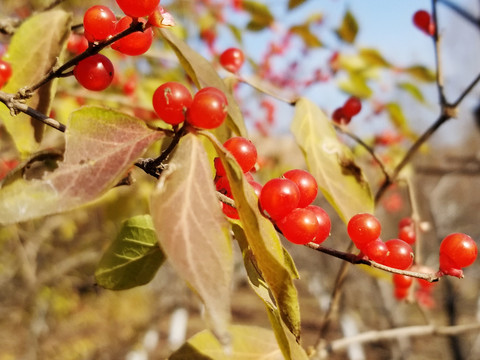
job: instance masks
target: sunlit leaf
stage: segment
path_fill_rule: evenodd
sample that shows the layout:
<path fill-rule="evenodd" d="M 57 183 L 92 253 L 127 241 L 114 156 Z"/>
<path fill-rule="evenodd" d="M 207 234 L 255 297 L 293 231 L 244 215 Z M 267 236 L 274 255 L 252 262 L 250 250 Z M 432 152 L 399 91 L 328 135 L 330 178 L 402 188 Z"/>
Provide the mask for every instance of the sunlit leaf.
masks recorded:
<path fill-rule="evenodd" d="M 46 75 L 56 64 L 63 50 L 70 32 L 71 15 L 61 10 L 53 10 L 34 15 L 23 22 L 10 41 L 4 60 L 8 61 L 12 66 L 13 73 L 9 81 L 2 91 L 9 93 L 16 93 L 19 89 L 34 84 Z M 26 157 L 37 149 L 37 143 L 42 139 L 44 124 L 23 113 L 13 117 L 5 106 L 1 103 L 0 110 L 0 118 L 14 141 L 22 157 Z M 55 90 L 56 81 L 51 81 L 36 92 L 31 99 L 26 101 L 29 106 L 45 114 L 49 114 L 52 100 Z"/>
<path fill-rule="evenodd" d="M 139 215 L 125 221 L 117 237 L 105 252 L 96 268 L 95 278 L 99 286 L 113 290 L 121 290 L 143 285 L 151 281 L 166 258 L 159 246 L 152 220 L 150 215 Z"/>
<path fill-rule="evenodd" d="M 245 178 L 241 169 L 233 157 L 222 147 L 220 143 L 209 134 L 205 134 L 211 140 L 217 151 L 218 155 L 221 159 L 226 171 L 246 238 L 251 249 L 257 265 L 271 292 L 278 306 L 282 320 L 297 340 L 300 334 L 300 319 L 297 290 L 293 284 L 293 280 L 297 275 L 292 273 L 291 259 L 285 259 L 284 251 L 272 222 L 263 216 L 258 209 L 258 200 Z"/>
<path fill-rule="evenodd" d="M 235 39 L 240 43 L 242 43 L 243 39 L 243 34 L 241 29 L 236 26 L 232 24 L 227 24 L 227 25 Z"/>
<path fill-rule="evenodd" d="M 307 1 L 305 0 L 289 0 L 288 5 L 288 9 L 290 10 L 295 8 L 305 3 Z"/>
<path fill-rule="evenodd" d="M 423 81 L 428 82 L 432 82 L 436 81 L 436 78 L 435 73 L 426 67 L 421 65 L 416 65 L 404 69 L 405 72 L 417 79 Z"/>
<path fill-rule="evenodd" d="M 290 29 L 291 32 L 301 37 L 307 47 L 321 47 L 322 43 L 315 34 L 312 33 L 308 24 L 302 24 L 304 25 L 300 25 L 292 26 Z"/>
<path fill-rule="evenodd" d="M 273 332 L 270 330 L 254 326 L 237 325 L 229 326 L 229 330 L 232 335 L 232 347 L 228 354 L 225 351 L 221 345 L 209 330 L 205 330 L 196 334 L 191 338 L 179 349 L 168 358 L 171 360 L 197 360 L 201 359 L 230 360 L 283 360 L 284 358 L 276 342 Z"/>
<path fill-rule="evenodd" d="M 200 139 L 191 133 L 182 139 L 169 163 L 168 169 L 164 171 L 152 196 L 151 211 L 160 245 L 170 262 L 177 272 L 195 291 L 204 303 L 212 330 L 223 343 L 228 343 L 228 326 L 230 319 L 230 292 L 233 269 L 233 259 L 229 226 L 221 210 L 220 204 L 216 196 L 211 168 L 204 148 Z"/>
<path fill-rule="evenodd" d="M 175 52 L 184 69 L 199 89 L 200 88 L 211 86 L 218 88 L 226 95 L 228 102 L 228 110 L 227 125 L 237 134 L 241 136 L 246 136 L 246 129 L 241 111 L 234 98 L 228 90 L 220 76 L 217 73 L 212 64 L 186 44 L 183 40 L 174 35 L 174 33 L 168 29 L 159 29 L 160 33 Z"/>
<path fill-rule="evenodd" d="M 391 65 L 380 53 L 378 50 L 374 49 L 367 48 L 363 48 L 359 50 L 359 56 L 363 58 L 367 63 L 369 66 L 390 67 Z"/>
<path fill-rule="evenodd" d="M 421 91 L 415 84 L 408 82 L 403 82 L 396 85 L 401 89 L 408 93 L 417 100 L 422 103 L 425 103 L 425 99 L 422 92 Z"/>
<path fill-rule="evenodd" d="M 66 148 L 63 160 L 55 171 L 45 174 L 43 178 L 30 180 L 20 179 L 6 185 L 0 189 L 0 224 L 6 224 L 24 221 L 34 218 L 69 210 L 97 199 L 119 182 L 138 157 L 156 140 L 162 137 L 163 133 L 151 130 L 140 120 L 116 111 L 94 107 L 85 107 L 73 113 L 67 125 L 66 138 Z"/>
<path fill-rule="evenodd" d="M 336 30 L 336 34 L 340 37 L 339 38 L 348 43 L 352 43 L 354 42 L 359 29 L 358 24 L 353 14 L 348 10 L 347 10 L 343 18 L 340 27 Z"/>
<path fill-rule="evenodd" d="M 338 87 L 343 91 L 351 95 L 361 98 L 368 98 L 372 95 L 372 91 L 368 85 L 365 77 L 360 74 L 356 73 L 349 73 L 349 76 L 338 81 Z"/>
<path fill-rule="evenodd" d="M 410 127 L 401 107 L 398 103 L 393 102 L 385 104 L 385 108 L 393 125 L 404 135 L 408 137 L 413 140 L 416 140 L 418 136 L 415 133 Z"/>
<path fill-rule="evenodd" d="M 248 25 L 248 29 L 256 31 L 261 30 L 271 25 L 274 21 L 274 17 L 266 5 L 256 1 L 244 0 L 242 4 L 243 9 L 251 15 L 251 19 Z"/>
<path fill-rule="evenodd" d="M 317 181 L 320 189 L 325 197 L 336 210 L 344 222 L 348 221 L 354 214 L 365 212 L 372 212 L 374 207 L 372 193 L 363 172 L 355 163 L 350 149 L 339 141 L 330 119 L 314 104 L 307 99 L 302 98 L 297 102 L 294 119 L 292 123 L 291 128 L 297 142 L 304 154 L 310 171 Z"/>

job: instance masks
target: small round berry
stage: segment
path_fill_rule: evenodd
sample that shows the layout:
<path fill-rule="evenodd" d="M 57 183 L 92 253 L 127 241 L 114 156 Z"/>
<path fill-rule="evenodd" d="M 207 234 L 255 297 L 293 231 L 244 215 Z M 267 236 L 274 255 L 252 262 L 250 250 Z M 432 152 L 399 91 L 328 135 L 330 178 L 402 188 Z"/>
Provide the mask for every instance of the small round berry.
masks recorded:
<path fill-rule="evenodd" d="M 201 89 L 195 94 L 201 94 L 205 93 L 210 92 L 222 97 L 222 98 L 226 105 L 227 103 L 228 105 L 228 100 L 226 96 L 222 91 L 215 87 L 205 87 Z"/>
<path fill-rule="evenodd" d="M 216 175 L 219 176 L 225 176 L 226 174 L 226 173 L 225 169 L 221 160 L 221 158 L 217 157 L 215 158 L 214 159 L 214 166 L 216 171 Z"/>
<path fill-rule="evenodd" d="M 320 225 L 318 223 L 317 218 L 314 212 L 305 208 L 296 208 L 283 218 L 276 222 L 277 225 L 282 232 L 286 239 L 293 243 L 301 245 L 306 244 L 314 240 L 319 230 Z"/>
<path fill-rule="evenodd" d="M 353 216 L 349 221 L 347 226 L 347 230 L 350 237 L 358 249 L 362 250 L 368 243 L 377 239 L 380 237 L 381 229 L 380 223 L 376 217 L 370 214 L 366 213 L 361 213 Z"/>
<path fill-rule="evenodd" d="M 67 43 L 67 49 L 74 54 L 80 54 L 87 50 L 88 46 L 89 46 L 88 41 L 84 35 L 83 34 L 79 34 L 71 33 Z"/>
<path fill-rule="evenodd" d="M 231 187 L 227 177 L 226 176 L 222 176 L 218 178 L 215 183 L 217 191 L 229 197 L 232 197 Z"/>
<path fill-rule="evenodd" d="M 366 245 L 364 247 L 361 251 L 371 260 L 381 264 L 384 262 L 388 253 L 388 249 L 385 243 L 379 238 L 375 240 L 370 242 Z"/>
<path fill-rule="evenodd" d="M 168 82 L 159 86 L 155 91 L 152 98 L 152 103 L 155 111 L 162 120 L 171 125 L 177 125 L 181 123 L 185 120 L 185 115 L 193 100 L 191 93 L 183 84 L 176 82 Z"/>
<path fill-rule="evenodd" d="M 300 199 L 298 207 L 302 208 L 307 206 L 311 204 L 315 199 L 317 195 L 318 191 L 318 187 L 317 183 L 315 179 L 309 172 L 299 169 L 294 169 L 287 171 L 282 176 L 293 181 L 298 187 L 300 191 Z"/>
<path fill-rule="evenodd" d="M 187 112 L 187 119 L 188 123 L 195 127 L 203 129 L 214 129 L 220 126 L 226 118 L 227 114 L 227 104 L 225 95 L 219 90 L 214 88 L 208 90 L 196 92 L 191 105 Z"/>
<path fill-rule="evenodd" d="M 477 246 L 474 240 L 468 235 L 461 233 L 453 233 L 444 238 L 440 246 L 440 271 L 448 270 L 450 268 L 461 269 L 470 265 L 476 260 L 478 252 Z"/>
<path fill-rule="evenodd" d="M 232 137 L 226 141 L 223 145 L 233 156 L 241 167 L 243 172 L 245 173 L 251 170 L 254 166 L 257 160 L 257 151 L 255 145 L 249 140 L 243 137 Z"/>
<path fill-rule="evenodd" d="M 0 88 L 4 86 L 9 80 L 12 75 L 12 68 L 10 64 L 10 63 L 0 59 Z"/>
<path fill-rule="evenodd" d="M 414 13 L 413 20 L 414 25 L 428 35 L 434 35 L 435 31 L 435 25 L 432 20 L 430 15 L 431 14 L 424 10 L 420 10 Z"/>
<path fill-rule="evenodd" d="M 153 32 L 151 28 L 146 28 L 143 32 L 137 31 L 126 36 L 114 42 L 111 46 L 114 50 L 127 55 L 134 56 L 140 55 L 144 53 L 149 50 L 153 41 Z M 129 28 L 133 20 L 130 16 L 125 16 L 116 23 L 115 30 L 115 34 L 119 34 Z M 140 21 L 145 22 L 145 19 L 139 19 Z"/>
<path fill-rule="evenodd" d="M 393 274 L 392 279 L 394 284 L 396 288 L 408 288 L 412 285 L 413 281 L 413 278 L 410 276 L 398 274 Z"/>
<path fill-rule="evenodd" d="M 409 288 L 400 288 L 396 287 L 394 291 L 394 295 L 397 300 L 401 300 L 406 299 L 409 293 Z"/>
<path fill-rule="evenodd" d="M 413 226 L 405 226 L 399 229 L 398 238 L 404 241 L 409 244 L 414 244 L 416 240 L 415 230 Z"/>
<path fill-rule="evenodd" d="M 410 217 L 404 217 L 399 221 L 398 226 L 399 230 L 404 227 L 411 226 L 415 225 L 414 224 L 414 222 L 412 218 Z"/>
<path fill-rule="evenodd" d="M 399 239 L 392 239 L 385 242 L 388 249 L 388 252 L 383 264 L 390 267 L 402 270 L 406 270 L 412 265 L 414 257 L 413 251 L 409 244 Z"/>
<path fill-rule="evenodd" d="M 96 5 L 91 7 L 85 12 L 83 20 L 83 24 L 85 32 L 89 34 L 95 41 L 101 41 L 106 39 L 112 35 L 115 31 L 116 17 L 115 15 L 107 6 Z"/>
<path fill-rule="evenodd" d="M 257 198 L 260 196 L 263 186 L 259 183 L 253 180 L 252 181 L 248 181 L 249 183 L 252 187 Z"/>
<path fill-rule="evenodd" d="M 232 219 L 239 219 L 239 215 L 237 209 L 236 209 L 229 205 L 224 203 L 222 203 L 222 210 L 224 214 L 228 217 Z"/>
<path fill-rule="evenodd" d="M 75 67 L 73 72 L 75 77 L 80 84 L 88 90 L 99 91 L 106 89 L 111 84 L 114 74 L 114 67 L 111 61 L 106 56 L 99 54 L 95 54 L 79 62 Z"/>
<path fill-rule="evenodd" d="M 235 74 L 242 66 L 245 60 L 244 54 L 240 49 L 236 48 L 229 48 L 223 52 L 220 56 L 219 61 L 222 66 L 227 70 Z"/>
<path fill-rule="evenodd" d="M 327 239 L 330 234 L 331 228 L 331 221 L 328 214 L 325 210 L 318 206 L 314 205 L 310 205 L 305 208 L 311 211 L 316 215 L 319 225 L 319 229 L 313 241 L 314 243 L 321 244 Z"/>
<path fill-rule="evenodd" d="M 356 115 L 361 111 L 362 105 L 360 99 L 357 98 L 352 96 L 345 102 L 342 109 L 345 116 L 350 118 Z"/>
<path fill-rule="evenodd" d="M 142 17 L 150 15 L 156 8 L 159 4 L 161 0 L 116 0 L 117 4 L 126 15 L 132 17 Z"/>
<path fill-rule="evenodd" d="M 344 107 L 340 107 L 335 110 L 332 115 L 332 120 L 336 123 L 340 125 L 348 125 L 350 122 L 351 121 L 351 117 L 349 117 L 344 113 L 343 108 Z"/>
<path fill-rule="evenodd" d="M 275 178 L 268 181 L 263 187 L 259 198 L 259 202 L 262 210 L 267 212 L 273 220 L 278 220 L 285 216 L 297 207 L 300 197 L 300 192 L 296 184 L 290 180 L 285 178 Z"/>

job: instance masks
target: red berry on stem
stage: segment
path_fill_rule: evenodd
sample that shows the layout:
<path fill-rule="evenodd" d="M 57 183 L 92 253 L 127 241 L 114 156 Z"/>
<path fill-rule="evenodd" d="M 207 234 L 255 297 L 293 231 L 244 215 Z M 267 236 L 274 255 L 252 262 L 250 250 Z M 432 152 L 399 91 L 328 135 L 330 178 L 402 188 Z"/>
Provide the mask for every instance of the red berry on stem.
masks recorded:
<path fill-rule="evenodd" d="M 148 51 L 153 41 L 153 32 L 151 28 L 146 28 L 143 32 L 137 31 L 126 36 L 114 42 L 111 46 L 115 50 L 127 55 L 134 56 L 140 55 Z M 130 16 L 125 16 L 116 23 L 115 30 L 115 34 L 119 34 L 129 28 L 133 20 Z M 139 19 L 140 21 L 145 22 L 145 19 Z"/>
<path fill-rule="evenodd" d="M 412 244 L 415 243 L 416 239 L 415 230 L 413 226 L 405 226 L 399 229 L 398 238 L 408 243 L 408 244 Z"/>
<path fill-rule="evenodd" d="M 320 244 L 326 240 L 330 234 L 331 226 L 331 221 L 328 214 L 325 210 L 318 206 L 310 205 L 305 208 L 311 211 L 316 215 L 319 225 L 319 229 L 315 237 L 312 241 L 315 243 Z"/>
<path fill-rule="evenodd" d="M 392 279 L 394 284 L 396 288 L 408 288 L 412 285 L 413 281 L 413 278 L 410 276 L 398 274 L 393 274 Z"/>
<path fill-rule="evenodd" d="M 302 245 L 313 241 L 319 230 L 320 225 L 318 223 L 317 218 L 314 212 L 305 208 L 296 208 L 276 223 L 279 228 L 282 232 L 286 239 L 293 243 Z"/>
<path fill-rule="evenodd" d="M 162 120 L 171 125 L 177 125 L 181 123 L 185 120 L 185 115 L 193 100 L 191 93 L 185 86 L 177 82 L 168 82 L 159 86 L 153 94 L 152 103 L 155 111 Z"/>
<path fill-rule="evenodd" d="M 409 292 L 409 288 L 400 288 L 396 287 L 394 291 L 394 295 L 396 299 L 401 300 L 407 298 Z"/>
<path fill-rule="evenodd" d="M 357 98 L 352 96 L 345 102 L 342 109 L 345 116 L 350 118 L 356 115 L 361 111 L 362 105 L 360 99 Z"/>
<path fill-rule="evenodd" d="M 450 274 L 450 269 L 455 269 L 459 270 L 472 264 L 477 259 L 478 249 L 476 243 L 470 236 L 462 233 L 453 233 L 444 238 L 440 246 L 440 255 L 439 259 L 440 263 L 440 270 L 446 274 Z"/>
<path fill-rule="evenodd" d="M 340 107 L 335 110 L 332 115 L 332 120 L 336 123 L 340 125 L 346 125 L 350 123 L 351 119 L 351 117 L 349 117 L 344 113 L 343 108 L 344 107 Z"/>
<path fill-rule="evenodd" d="M 237 210 L 228 204 L 222 203 L 222 209 L 224 214 L 228 217 L 232 219 L 239 219 L 239 215 Z"/>
<path fill-rule="evenodd" d="M 111 61 L 106 56 L 99 54 L 95 54 L 79 62 L 75 67 L 73 72 L 75 77 L 80 84 L 88 90 L 99 91 L 106 89 L 111 84 L 114 74 L 114 67 Z"/>
<path fill-rule="evenodd" d="M 227 115 L 227 104 L 225 95 L 219 90 L 211 87 L 210 90 L 200 91 L 195 94 L 193 101 L 187 113 L 187 119 L 188 123 L 195 127 L 203 129 L 213 129 L 219 127 L 224 121 Z"/>
<path fill-rule="evenodd" d="M 69 38 L 67 44 L 67 49 L 71 52 L 78 55 L 79 54 L 84 52 L 88 47 L 88 41 L 84 35 L 72 33 Z"/>
<path fill-rule="evenodd" d="M 132 17 L 142 17 L 147 16 L 153 12 L 159 4 L 161 0 L 116 0 L 117 4 L 126 15 Z"/>
<path fill-rule="evenodd" d="M 361 251 L 371 260 L 381 264 L 385 261 L 388 251 L 388 249 L 385 243 L 379 238 L 375 240 L 370 242 L 366 245 L 364 247 Z"/>
<path fill-rule="evenodd" d="M 257 151 L 255 145 L 249 140 L 245 138 L 241 137 L 234 137 L 227 140 L 223 145 L 233 156 L 241 167 L 243 172 L 245 173 L 251 170 L 254 166 L 257 160 Z"/>
<path fill-rule="evenodd" d="M 10 78 L 12 74 L 12 68 L 10 64 L 10 63 L 0 59 L 0 88 L 4 86 L 7 83 Z"/>
<path fill-rule="evenodd" d="M 405 217 L 401 219 L 398 224 L 398 228 L 400 229 L 407 226 L 413 226 L 414 224 L 413 219 L 410 217 Z"/>
<path fill-rule="evenodd" d="M 317 183 L 315 179 L 309 172 L 299 169 L 294 169 L 287 171 L 282 176 L 293 181 L 298 187 L 300 191 L 300 199 L 298 207 L 302 208 L 307 206 L 311 204 L 315 199 L 317 195 L 318 191 L 318 187 Z"/>
<path fill-rule="evenodd" d="M 278 220 L 285 216 L 297 207 L 300 197 L 300 192 L 296 184 L 290 180 L 285 178 L 276 178 L 268 181 L 263 187 L 259 199 L 261 208 L 269 214 L 272 219 Z"/>
<path fill-rule="evenodd" d="M 347 226 L 347 230 L 350 237 L 358 249 L 363 250 L 364 246 L 380 237 L 381 229 L 380 223 L 376 217 L 370 214 L 366 213 L 361 213 L 353 216 L 349 221 Z"/>
<path fill-rule="evenodd" d="M 227 70 L 235 74 L 240 69 L 244 62 L 245 58 L 243 53 L 241 49 L 235 48 L 229 48 L 223 52 L 220 56 L 219 61 L 222 66 Z"/>
<path fill-rule="evenodd" d="M 412 265 L 414 257 L 413 251 L 409 244 L 399 239 L 393 239 L 385 242 L 388 249 L 388 252 L 383 264 L 390 267 L 402 270 L 406 270 Z"/>
<path fill-rule="evenodd" d="M 435 25 L 432 21 L 432 20 L 430 15 L 431 14 L 424 10 L 420 10 L 414 13 L 413 20 L 414 25 L 428 35 L 433 35 L 435 32 Z"/>
<path fill-rule="evenodd" d="M 115 31 L 116 17 L 114 13 L 106 6 L 97 5 L 91 7 L 85 12 L 83 20 L 83 24 L 85 32 L 89 34 L 96 41 L 101 41 L 106 39 L 112 35 Z"/>

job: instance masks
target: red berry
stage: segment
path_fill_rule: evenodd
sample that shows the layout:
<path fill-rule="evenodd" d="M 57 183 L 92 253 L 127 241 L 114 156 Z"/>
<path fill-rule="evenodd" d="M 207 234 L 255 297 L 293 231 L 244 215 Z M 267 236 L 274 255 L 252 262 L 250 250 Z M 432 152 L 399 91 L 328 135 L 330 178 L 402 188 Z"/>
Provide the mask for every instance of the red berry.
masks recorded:
<path fill-rule="evenodd" d="M 10 78 L 12 74 L 12 68 L 10 64 L 10 63 L 0 59 L 0 88 L 4 86 L 7 83 Z"/>
<path fill-rule="evenodd" d="M 394 293 L 395 298 L 399 300 L 403 300 L 403 299 L 407 298 L 407 297 L 409 293 L 409 288 L 395 288 Z"/>
<path fill-rule="evenodd" d="M 75 77 L 80 84 L 88 90 L 99 91 L 106 89 L 111 84 L 114 74 L 114 68 L 112 63 L 106 56 L 99 54 L 95 54 L 79 62 L 75 67 L 73 72 Z"/>
<path fill-rule="evenodd" d="M 345 102 L 342 109 L 343 109 L 343 113 L 347 118 L 349 117 L 350 118 L 356 115 L 361 111 L 362 105 L 360 100 L 356 97 L 351 96 L 346 102 Z"/>
<path fill-rule="evenodd" d="M 227 177 L 226 176 L 222 176 L 218 178 L 215 184 L 216 186 L 216 190 L 229 197 L 232 197 L 231 187 Z"/>
<path fill-rule="evenodd" d="M 413 219 L 410 217 L 404 217 L 399 221 L 398 226 L 399 230 L 404 227 L 411 226 L 415 225 L 414 224 Z"/>
<path fill-rule="evenodd" d="M 88 41 L 84 35 L 72 33 L 69 38 L 67 44 L 67 49 L 71 52 L 78 55 L 79 54 L 84 52 L 88 47 Z"/>
<path fill-rule="evenodd" d="M 269 214 L 272 219 L 278 220 L 285 216 L 297 207 L 300 197 L 300 192 L 296 184 L 290 180 L 285 178 L 276 178 L 268 181 L 263 187 L 259 199 L 261 208 Z"/>
<path fill-rule="evenodd" d="M 236 160 L 242 169 L 243 172 L 245 173 L 251 170 L 254 166 L 257 160 L 257 151 L 255 145 L 249 140 L 245 138 L 241 137 L 234 137 L 227 140 L 223 145 L 232 155 Z M 223 167 L 220 162 L 219 167 Z M 222 172 L 221 168 L 219 172 Z"/>
<path fill-rule="evenodd" d="M 217 158 L 214 158 L 214 166 L 216 171 L 216 175 L 219 176 L 225 176 L 226 174 L 226 172 L 221 160 L 219 157 L 215 157 Z"/>
<path fill-rule="evenodd" d="M 225 95 L 219 90 L 214 88 L 211 88 L 207 90 L 197 92 L 194 97 L 191 105 L 187 113 L 187 120 L 192 126 L 203 129 L 213 129 L 219 127 L 224 121 L 227 115 L 227 104 Z"/>
<path fill-rule="evenodd" d="M 413 21 L 414 25 L 428 35 L 434 35 L 435 31 L 435 25 L 432 21 L 430 14 L 426 11 L 424 10 L 420 10 L 415 13 L 413 17 Z"/>
<path fill-rule="evenodd" d="M 363 250 L 364 246 L 380 237 L 381 229 L 380 223 L 376 217 L 370 214 L 366 213 L 361 213 L 353 216 L 349 221 L 347 226 L 347 230 L 350 237 L 358 249 Z"/>
<path fill-rule="evenodd" d="M 399 229 L 398 238 L 404 241 L 409 244 L 411 244 L 415 243 L 416 239 L 415 230 L 413 226 L 405 226 Z"/>
<path fill-rule="evenodd" d="M 254 190 L 256 196 L 259 197 L 261 193 L 261 191 L 263 187 L 260 183 L 257 182 L 252 180 L 253 181 L 249 181 L 249 183 L 252 187 Z"/>
<path fill-rule="evenodd" d="M 318 187 L 317 183 L 315 179 L 309 172 L 299 169 L 294 169 L 284 173 L 282 176 L 293 181 L 298 187 L 300 191 L 300 199 L 298 207 L 302 208 L 307 206 L 311 204 L 315 199 L 317 195 L 318 191 Z"/>
<path fill-rule="evenodd" d="M 388 252 L 383 264 L 390 267 L 402 270 L 406 270 L 412 265 L 414 257 L 413 251 L 409 244 L 399 239 L 392 239 L 385 242 L 388 249 Z"/>
<path fill-rule="evenodd" d="M 244 62 L 245 58 L 243 53 L 240 49 L 236 48 L 229 48 L 223 52 L 220 56 L 219 61 L 222 66 L 227 70 L 235 74 L 240 69 Z"/>
<path fill-rule="evenodd" d="M 86 11 L 84 15 L 83 24 L 85 32 L 92 36 L 95 41 L 101 41 L 106 39 L 112 35 L 115 31 L 116 17 L 114 13 L 106 6 L 97 5 L 91 7 Z"/>
<path fill-rule="evenodd" d="M 320 244 L 326 240 L 330 234 L 331 226 L 331 221 L 328 214 L 325 210 L 318 206 L 310 205 L 305 208 L 311 211 L 316 215 L 319 225 L 319 229 L 313 241 L 315 243 Z"/>
<path fill-rule="evenodd" d="M 175 125 L 182 123 L 185 119 L 185 115 L 193 100 L 191 93 L 185 86 L 177 82 L 168 82 L 159 86 L 153 94 L 152 103 L 155 110 L 159 117 L 168 124 Z"/>
<path fill-rule="evenodd" d="M 388 251 L 388 249 L 385 243 L 379 238 L 375 240 L 370 242 L 366 245 L 364 247 L 361 251 L 371 260 L 381 264 L 385 261 Z"/>
<path fill-rule="evenodd" d="M 151 28 L 146 28 L 143 32 L 139 31 L 130 34 L 114 42 L 111 47 L 119 52 L 127 55 L 134 56 L 140 55 L 146 52 L 150 47 L 153 41 L 153 32 Z M 132 22 L 132 18 L 128 16 L 125 16 L 116 23 L 115 30 L 115 34 L 120 33 L 129 28 Z M 139 19 L 140 21 L 145 22 L 145 19 Z"/>
<path fill-rule="evenodd" d="M 222 209 L 224 214 L 228 217 L 232 219 L 239 219 L 239 215 L 237 210 L 228 204 L 222 203 Z"/>
<path fill-rule="evenodd" d="M 420 286 L 421 290 L 424 291 L 431 291 L 435 285 L 435 283 L 434 282 L 430 282 L 426 280 L 418 278 L 417 277 L 417 281 Z"/>
<path fill-rule="evenodd" d="M 474 240 L 468 235 L 461 233 L 453 233 L 444 238 L 440 246 L 440 270 L 449 275 L 449 269 L 461 269 L 470 265 L 476 260 L 478 252 L 477 246 Z"/>
<path fill-rule="evenodd" d="M 218 89 L 214 87 L 204 87 L 197 92 L 197 94 L 201 94 L 205 93 L 210 92 L 222 97 L 222 98 L 226 105 L 227 103 L 228 105 L 228 101 L 226 96 L 223 92 Z"/>
<path fill-rule="evenodd" d="M 351 119 L 351 117 L 346 116 L 343 110 L 343 107 L 340 107 L 335 110 L 332 115 L 332 120 L 336 123 L 340 125 L 346 125 L 350 123 Z"/>
<path fill-rule="evenodd" d="M 286 239 L 295 244 L 306 244 L 314 240 L 319 230 L 320 225 L 318 223 L 317 218 L 314 212 L 305 208 L 296 208 L 287 215 L 277 222 L 277 225 L 282 232 Z"/>
<path fill-rule="evenodd" d="M 117 4 L 126 15 L 132 17 L 142 17 L 147 16 L 153 12 L 159 4 L 161 0 L 116 0 Z"/>
<path fill-rule="evenodd" d="M 393 274 L 392 279 L 394 284 L 396 288 L 408 288 L 412 285 L 413 281 L 413 278 L 410 276 L 398 274 Z"/>

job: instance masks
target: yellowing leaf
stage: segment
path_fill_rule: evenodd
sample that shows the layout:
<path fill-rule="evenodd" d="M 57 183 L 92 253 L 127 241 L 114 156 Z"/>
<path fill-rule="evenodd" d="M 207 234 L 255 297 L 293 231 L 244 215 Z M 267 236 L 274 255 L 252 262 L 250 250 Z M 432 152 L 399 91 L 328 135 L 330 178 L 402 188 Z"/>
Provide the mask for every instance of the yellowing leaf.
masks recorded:
<path fill-rule="evenodd" d="M 211 64 L 203 57 L 187 45 L 184 41 L 179 38 L 169 29 L 159 29 L 160 33 L 170 46 L 172 47 L 184 69 L 199 89 L 200 88 L 211 86 L 218 88 L 226 95 L 228 102 L 228 110 L 227 125 L 237 134 L 245 137 L 247 132 L 241 111 L 232 95 L 228 90 L 226 86 Z"/>
<path fill-rule="evenodd" d="M 72 114 L 67 126 L 64 159 L 54 171 L 46 174 L 40 179 L 20 179 L 4 185 L 0 190 L 0 224 L 7 224 L 14 223 L 69 210 L 97 199 L 116 184 L 125 174 L 139 156 L 156 140 L 162 137 L 163 133 L 149 129 L 143 121 L 115 111 L 94 107 L 85 107 Z"/>
<path fill-rule="evenodd" d="M 359 56 L 363 58 L 369 66 L 390 67 L 391 65 L 380 53 L 378 50 L 374 49 L 367 48 L 363 48 L 359 50 Z"/>
<path fill-rule="evenodd" d="M 305 0 L 289 0 L 288 7 L 289 10 L 293 9 L 301 5 L 307 1 Z"/>
<path fill-rule="evenodd" d="M 371 96 L 372 92 L 367 83 L 367 79 L 362 74 L 354 73 L 349 73 L 349 77 L 344 79 L 339 80 L 338 86 L 342 91 L 360 98 L 367 98 Z"/>
<path fill-rule="evenodd" d="M 211 332 L 207 330 L 201 332 L 195 335 L 191 338 L 179 349 L 169 357 L 169 360 L 195 360 L 199 359 L 232 360 L 283 360 L 284 358 L 276 342 L 273 332 L 270 330 L 254 326 L 236 325 L 228 327 L 232 337 L 232 344 L 231 351 L 227 354 Z"/>
<path fill-rule="evenodd" d="M 23 23 L 13 36 L 4 59 L 12 64 L 12 76 L 2 91 L 9 93 L 16 93 L 19 89 L 36 83 L 54 67 L 63 50 L 70 32 L 71 20 L 71 15 L 61 10 L 54 10 L 40 13 L 29 18 Z M 22 157 L 26 157 L 37 149 L 37 143 L 41 140 L 44 126 L 41 122 L 32 119 L 27 115 L 23 113 L 13 117 L 5 106 L 1 103 L 0 110 L 0 118 L 14 141 Z M 26 103 L 31 107 L 43 113 L 48 115 L 55 90 L 55 81 L 52 81 L 38 90 Z"/>
<path fill-rule="evenodd" d="M 160 178 L 151 200 L 151 211 L 160 246 L 177 272 L 197 293 L 205 305 L 212 331 L 224 344 L 228 342 L 228 326 L 230 319 L 230 292 L 233 267 L 233 257 L 229 232 L 229 225 L 221 210 L 220 204 L 216 196 L 211 169 L 205 150 L 199 138 L 192 134 L 188 134 L 180 142 L 168 166 Z"/>
<path fill-rule="evenodd" d="M 393 125 L 404 135 L 415 141 L 417 138 L 417 136 L 410 127 L 401 107 L 398 103 L 392 103 L 394 102 L 385 104 L 385 107 L 389 115 L 389 117 Z"/>
<path fill-rule="evenodd" d="M 421 91 L 415 84 L 407 82 L 404 82 L 397 84 L 398 88 L 399 88 L 407 92 L 417 100 L 421 103 L 425 103 L 425 99 Z"/>
<path fill-rule="evenodd" d="M 339 38 L 348 43 L 352 43 L 354 42 L 359 29 L 357 21 L 353 15 L 350 11 L 346 11 L 340 26 L 336 31 L 336 33 L 339 37 Z"/>
<path fill-rule="evenodd" d="M 316 35 L 311 32 L 309 24 L 302 24 L 304 25 L 300 25 L 292 26 L 290 29 L 291 32 L 301 37 L 307 47 L 321 47 L 322 45 L 321 41 L 320 41 Z"/>
<path fill-rule="evenodd" d="M 349 148 L 339 141 L 331 122 L 318 107 L 306 98 L 301 98 L 297 103 L 293 122 L 291 128 L 297 143 L 304 153 L 309 170 L 316 179 L 320 189 L 325 197 L 336 210 L 345 223 L 355 214 L 365 212 L 373 212 L 374 204 L 370 188 L 361 169 L 355 164 L 352 153 Z"/>
<path fill-rule="evenodd" d="M 250 30 L 254 31 L 258 31 L 263 29 L 269 26 L 274 22 L 274 18 L 268 7 L 266 5 L 256 1 L 244 0 L 242 4 L 243 9 L 251 15 L 251 19 L 247 27 Z"/>
<path fill-rule="evenodd" d="M 165 257 L 159 246 L 152 220 L 150 215 L 139 215 L 125 221 L 117 237 L 105 252 L 96 268 L 95 278 L 99 286 L 113 290 L 122 290 L 146 284 L 152 280 L 160 266 L 164 263 Z"/>
<path fill-rule="evenodd" d="M 412 66 L 405 69 L 403 70 L 406 72 L 410 75 L 419 80 L 427 82 L 432 82 L 436 81 L 436 78 L 435 73 L 426 67 L 421 65 L 414 65 L 416 66 Z"/>

